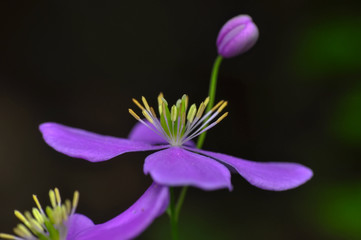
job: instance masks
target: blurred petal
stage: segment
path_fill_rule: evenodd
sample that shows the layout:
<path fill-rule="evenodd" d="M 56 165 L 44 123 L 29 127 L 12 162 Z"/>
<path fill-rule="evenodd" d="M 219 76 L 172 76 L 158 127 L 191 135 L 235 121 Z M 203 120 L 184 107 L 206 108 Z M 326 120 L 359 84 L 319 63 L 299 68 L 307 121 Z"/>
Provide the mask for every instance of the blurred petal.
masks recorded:
<path fill-rule="evenodd" d="M 83 130 L 62 125 L 55 123 L 42 123 L 39 128 L 46 143 L 58 151 L 69 156 L 77 158 L 81 158 L 92 162 L 96 162 L 108 160 L 116 156 L 127 152 L 142 151 L 155 150 L 164 148 L 167 146 L 153 146 L 149 144 L 130 140 L 101 135 Z"/>
<path fill-rule="evenodd" d="M 167 187 L 161 186 L 153 183 L 143 195 L 129 208 L 127 210 L 111 220 L 105 223 L 89 228 L 82 232 L 77 236 L 76 240 L 98 240 L 102 239 L 111 240 L 122 240 L 135 238 L 137 236 L 147 228 L 153 221 L 157 217 L 164 213 L 169 203 L 169 191 Z"/>
<path fill-rule="evenodd" d="M 157 152 L 150 155 L 145 159 L 144 168 L 145 174 L 149 173 L 155 182 L 168 186 L 183 186 L 188 185 L 198 187 L 204 190 L 213 190 L 223 188 L 233 189 L 230 180 L 230 173 L 228 169 L 220 163 L 210 158 L 194 153 L 190 152 L 178 147 L 173 147 L 168 149 Z"/>
<path fill-rule="evenodd" d="M 168 143 L 164 138 L 157 134 L 153 131 L 143 124 L 139 122 L 137 122 L 131 131 L 128 138 L 130 140 L 139 141 L 151 144 L 158 144 L 167 145 Z M 195 143 L 193 141 L 189 141 L 184 144 L 191 147 L 195 147 Z M 143 120 L 144 122 L 149 123 L 147 120 Z"/>
<path fill-rule="evenodd" d="M 90 227 L 94 226 L 94 223 L 87 217 L 81 214 L 72 214 L 67 222 L 67 226 L 68 230 L 66 240 L 74 240 L 78 239 L 75 237 L 81 232 Z"/>
<path fill-rule="evenodd" d="M 250 183 L 253 185 L 262 189 L 269 190 L 279 191 L 291 189 L 299 186 L 303 184 L 310 179 L 313 175 L 312 170 L 300 164 L 296 163 L 268 162 L 255 162 L 238 158 L 224 154 L 211 152 L 198 149 L 192 149 L 192 150 L 200 153 L 214 158 L 233 167 L 236 171 Z"/>

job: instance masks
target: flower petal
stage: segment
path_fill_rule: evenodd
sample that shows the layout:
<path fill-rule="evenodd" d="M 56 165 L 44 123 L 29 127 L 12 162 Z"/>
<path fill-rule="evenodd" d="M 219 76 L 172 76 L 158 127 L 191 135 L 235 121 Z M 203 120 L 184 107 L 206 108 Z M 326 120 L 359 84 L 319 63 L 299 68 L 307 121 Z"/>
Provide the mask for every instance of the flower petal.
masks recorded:
<path fill-rule="evenodd" d="M 66 240 L 74 240 L 78 239 L 75 237 L 81 232 L 90 227 L 94 226 L 94 224 L 91 219 L 90 219 L 84 215 L 80 214 L 72 214 L 67 222 L 67 228 L 68 230 Z"/>
<path fill-rule="evenodd" d="M 178 147 L 173 147 L 152 154 L 147 157 L 144 164 L 144 173 L 149 173 L 155 182 L 168 186 L 180 186 L 191 185 L 206 190 L 213 190 L 223 188 L 233 189 L 230 180 L 230 173 L 228 169 L 218 162 L 210 158 L 194 153 L 190 152 Z"/>
<path fill-rule="evenodd" d="M 116 156 L 127 152 L 142 151 L 155 150 L 164 148 L 167 146 L 153 146 L 149 144 L 130 140 L 101 135 L 83 130 L 62 125 L 55 123 L 42 123 L 39 128 L 46 143 L 58 151 L 69 156 L 77 158 L 81 158 L 92 162 L 96 162 L 108 160 Z"/>
<path fill-rule="evenodd" d="M 139 141 L 151 144 L 163 144 L 165 145 L 169 143 L 162 137 L 151 130 L 146 126 L 140 122 L 137 122 L 131 131 L 129 135 L 128 139 L 136 141 Z M 191 140 L 183 144 L 192 147 L 196 147 L 195 143 Z M 150 124 L 147 120 L 143 119 L 143 121 Z"/>
<path fill-rule="evenodd" d="M 296 163 L 270 162 L 255 162 L 238 158 L 228 155 L 220 153 L 216 153 L 208 151 L 197 149 L 190 149 L 190 150 L 198 152 L 207 156 L 209 156 L 229 165 L 232 167 L 251 184 L 262 189 L 268 190 L 281 191 L 291 189 L 299 186 L 303 184 L 310 179 L 313 175 L 312 170 L 300 164 Z"/>
<path fill-rule="evenodd" d="M 107 222 L 87 229 L 77 236 L 76 240 L 97 240 L 101 239 L 112 240 L 122 240 L 135 238 L 149 226 L 155 218 L 163 214 L 167 207 L 169 202 L 169 188 L 153 183 L 143 195 L 129 208 L 124 212 Z"/>
<path fill-rule="evenodd" d="M 128 139 L 136 141 L 139 141 L 151 144 L 168 144 L 168 142 L 163 138 L 151 130 L 146 126 L 140 122 L 139 123 L 138 121 L 132 129 L 128 137 Z M 145 122 L 151 124 L 146 120 L 142 120 Z"/>

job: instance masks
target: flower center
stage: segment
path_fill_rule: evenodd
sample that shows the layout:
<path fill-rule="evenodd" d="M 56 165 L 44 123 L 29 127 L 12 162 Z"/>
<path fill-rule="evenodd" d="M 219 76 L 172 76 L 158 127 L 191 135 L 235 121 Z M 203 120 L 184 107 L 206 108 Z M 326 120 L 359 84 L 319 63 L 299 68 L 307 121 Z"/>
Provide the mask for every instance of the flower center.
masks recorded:
<path fill-rule="evenodd" d="M 228 115 L 228 111 L 217 119 L 216 118 L 219 113 L 226 107 L 228 101 L 219 101 L 212 109 L 207 112 L 205 110 L 209 101 L 209 96 L 199 105 L 198 110 L 196 104 L 192 104 L 188 109 L 188 96 L 183 94 L 182 98 L 177 100 L 176 104 L 170 107 L 161 92 L 158 97 L 158 106 L 159 118 L 153 108 L 150 107 L 146 99 L 142 96 L 142 101 L 143 105 L 135 99 L 132 99 L 135 104 L 141 109 L 143 115 L 148 122 L 143 120 L 131 109 L 129 109 L 129 113 L 136 119 L 167 141 L 171 146 L 180 146 L 216 125 Z"/>
<path fill-rule="evenodd" d="M 31 214 L 28 210 L 23 214 L 15 209 L 14 214 L 22 223 L 18 224 L 14 229 L 15 235 L 0 233 L 0 238 L 6 239 L 23 240 L 33 240 L 37 239 L 42 240 L 66 240 L 67 228 L 66 223 L 69 217 L 74 213 L 78 203 L 79 197 L 79 193 L 75 190 L 72 203 L 68 198 L 63 204 L 62 202 L 58 188 L 49 191 L 51 206 L 47 206 L 44 211 L 36 195 L 32 196 L 38 208 L 33 208 Z"/>

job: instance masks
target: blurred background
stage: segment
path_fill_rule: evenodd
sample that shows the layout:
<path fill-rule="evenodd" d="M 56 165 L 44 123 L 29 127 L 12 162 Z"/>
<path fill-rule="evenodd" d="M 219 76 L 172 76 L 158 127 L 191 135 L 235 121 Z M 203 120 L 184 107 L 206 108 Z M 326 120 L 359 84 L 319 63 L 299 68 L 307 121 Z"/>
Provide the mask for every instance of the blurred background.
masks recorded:
<path fill-rule="evenodd" d="M 360 0 L 335 1 L 308 0 L 240 1 L 222 0 L 170 2 L 166 1 L 60 0 L 0 1 L 0 193 L 0 232 L 11 232 L 18 221 L 13 214 L 14 208 L 23 211 L 34 207 L 31 196 L 35 192 L 44 204 L 48 202 L 47 192 L 50 188 L 59 187 L 63 197 L 72 197 L 73 190 L 79 190 L 81 195 L 78 211 L 101 223 L 117 215 L 131 205 L 151 183 L 149 176 L 144 176 L 142 168 L 144 159 L 149 153 L 129 153 L 103 163 L 93 164 L 83 160 L 71 158 L 56 152 L 44 143 L 38 129 L 40 122 L 52 121 L 112 136 L 126 137 L 136 121 L 126 111 L 133 106 L 130 98 L 145 96 L 155 105 L 157 94 L 162 91 L 169 102 L 175 101 L 184 93 L 188 93 L 191 102 L 199 103 L 207 96 L 210 71 L 216 55 L 215 40 L 220 28 L 229 18 L 242 13 L 251 14 L 260 31 L 260 38 L 255 47 L 242 56 L 224 61 L 220 71 L 217 99 L 228 99 L 230 115 L 207 135 L 204 148 L 257 161 L 286 161 L 302 163 L 315 170 L 313 179 L 299 188 L 283 192 L 273 192 L 256 189 L 238 175 L 232 175 L 234 191 L 223 190 L 208 192 L 193 188 L 188 193 L 180 219 L 180 239 L 275 239 L 279 240 L 300 239 L 361 239 L 361 44 L 361 29 Z M 170 239 L 168 218 L 163 214 L 139 239 Z"/>

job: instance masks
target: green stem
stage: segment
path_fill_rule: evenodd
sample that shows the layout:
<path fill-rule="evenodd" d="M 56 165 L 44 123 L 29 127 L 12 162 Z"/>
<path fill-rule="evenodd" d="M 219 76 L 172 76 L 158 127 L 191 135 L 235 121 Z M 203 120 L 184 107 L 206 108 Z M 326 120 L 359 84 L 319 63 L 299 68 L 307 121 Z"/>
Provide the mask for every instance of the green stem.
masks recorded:
<path fill-rule="evenodd" d="M 171 223 L 171 232 L 173 240 L 179 240 L 178 231 L 178 221 L 181 209 L 187 192 L 188 186 L 182 188 L 181 192 L 178 199 L 177 204 L 175 204 L 174 188 L 170 187 L 170 204 L 167 210 L 167 212 L 169 215 Z M 215 99 L 217 81 L 219 69 L 220 65 L 222 61 L 222 57 L 219 55 L 216 59 L 213 66 L 210 82 L 209 89 L 209 102 L 207 106 L 206 113 L 213 107 Z M 197 148 L 202 148 L 206 135 L 206 131 L 199 136 L 197 143 Z"/>
<path fill-rule="evenodd" d="M 171 228 L 171 232 L 172 238 L 173 240 L 177 240 L 179 239 L 178 232 L 178 228 L 177 224 L 178 222 L 176 218 L 175 198 L 174 193 L 174 188 L 170 187 L 170 204 L 168 209 L 169 217 L 170 215 Z"/>
<path fill-rule="evenodd" d="M 184 187 L 183 187 L 179 196 L 178 201 L 175 207 L 175 217 L 178 222 L 180 211 L 181 209 L 187 192 L 188 187 L 186 186 Z"/>
<path fill-rule="evenodd" d="M 214 63 L 211 76 L 209 88 L 209 102 L 207 106 L 206 112 L 207 112 L 212 109 L 212 108 L 214 105 L 216 90 L 217 81 L 218 77 L 219 68 L 223 58 L 221 57 L 223 56 L 218 55 Z M 202 148 L 206 136 L 206 132 L 203 132 L 199 137 L 197 143 L 197 148 Z"/>

